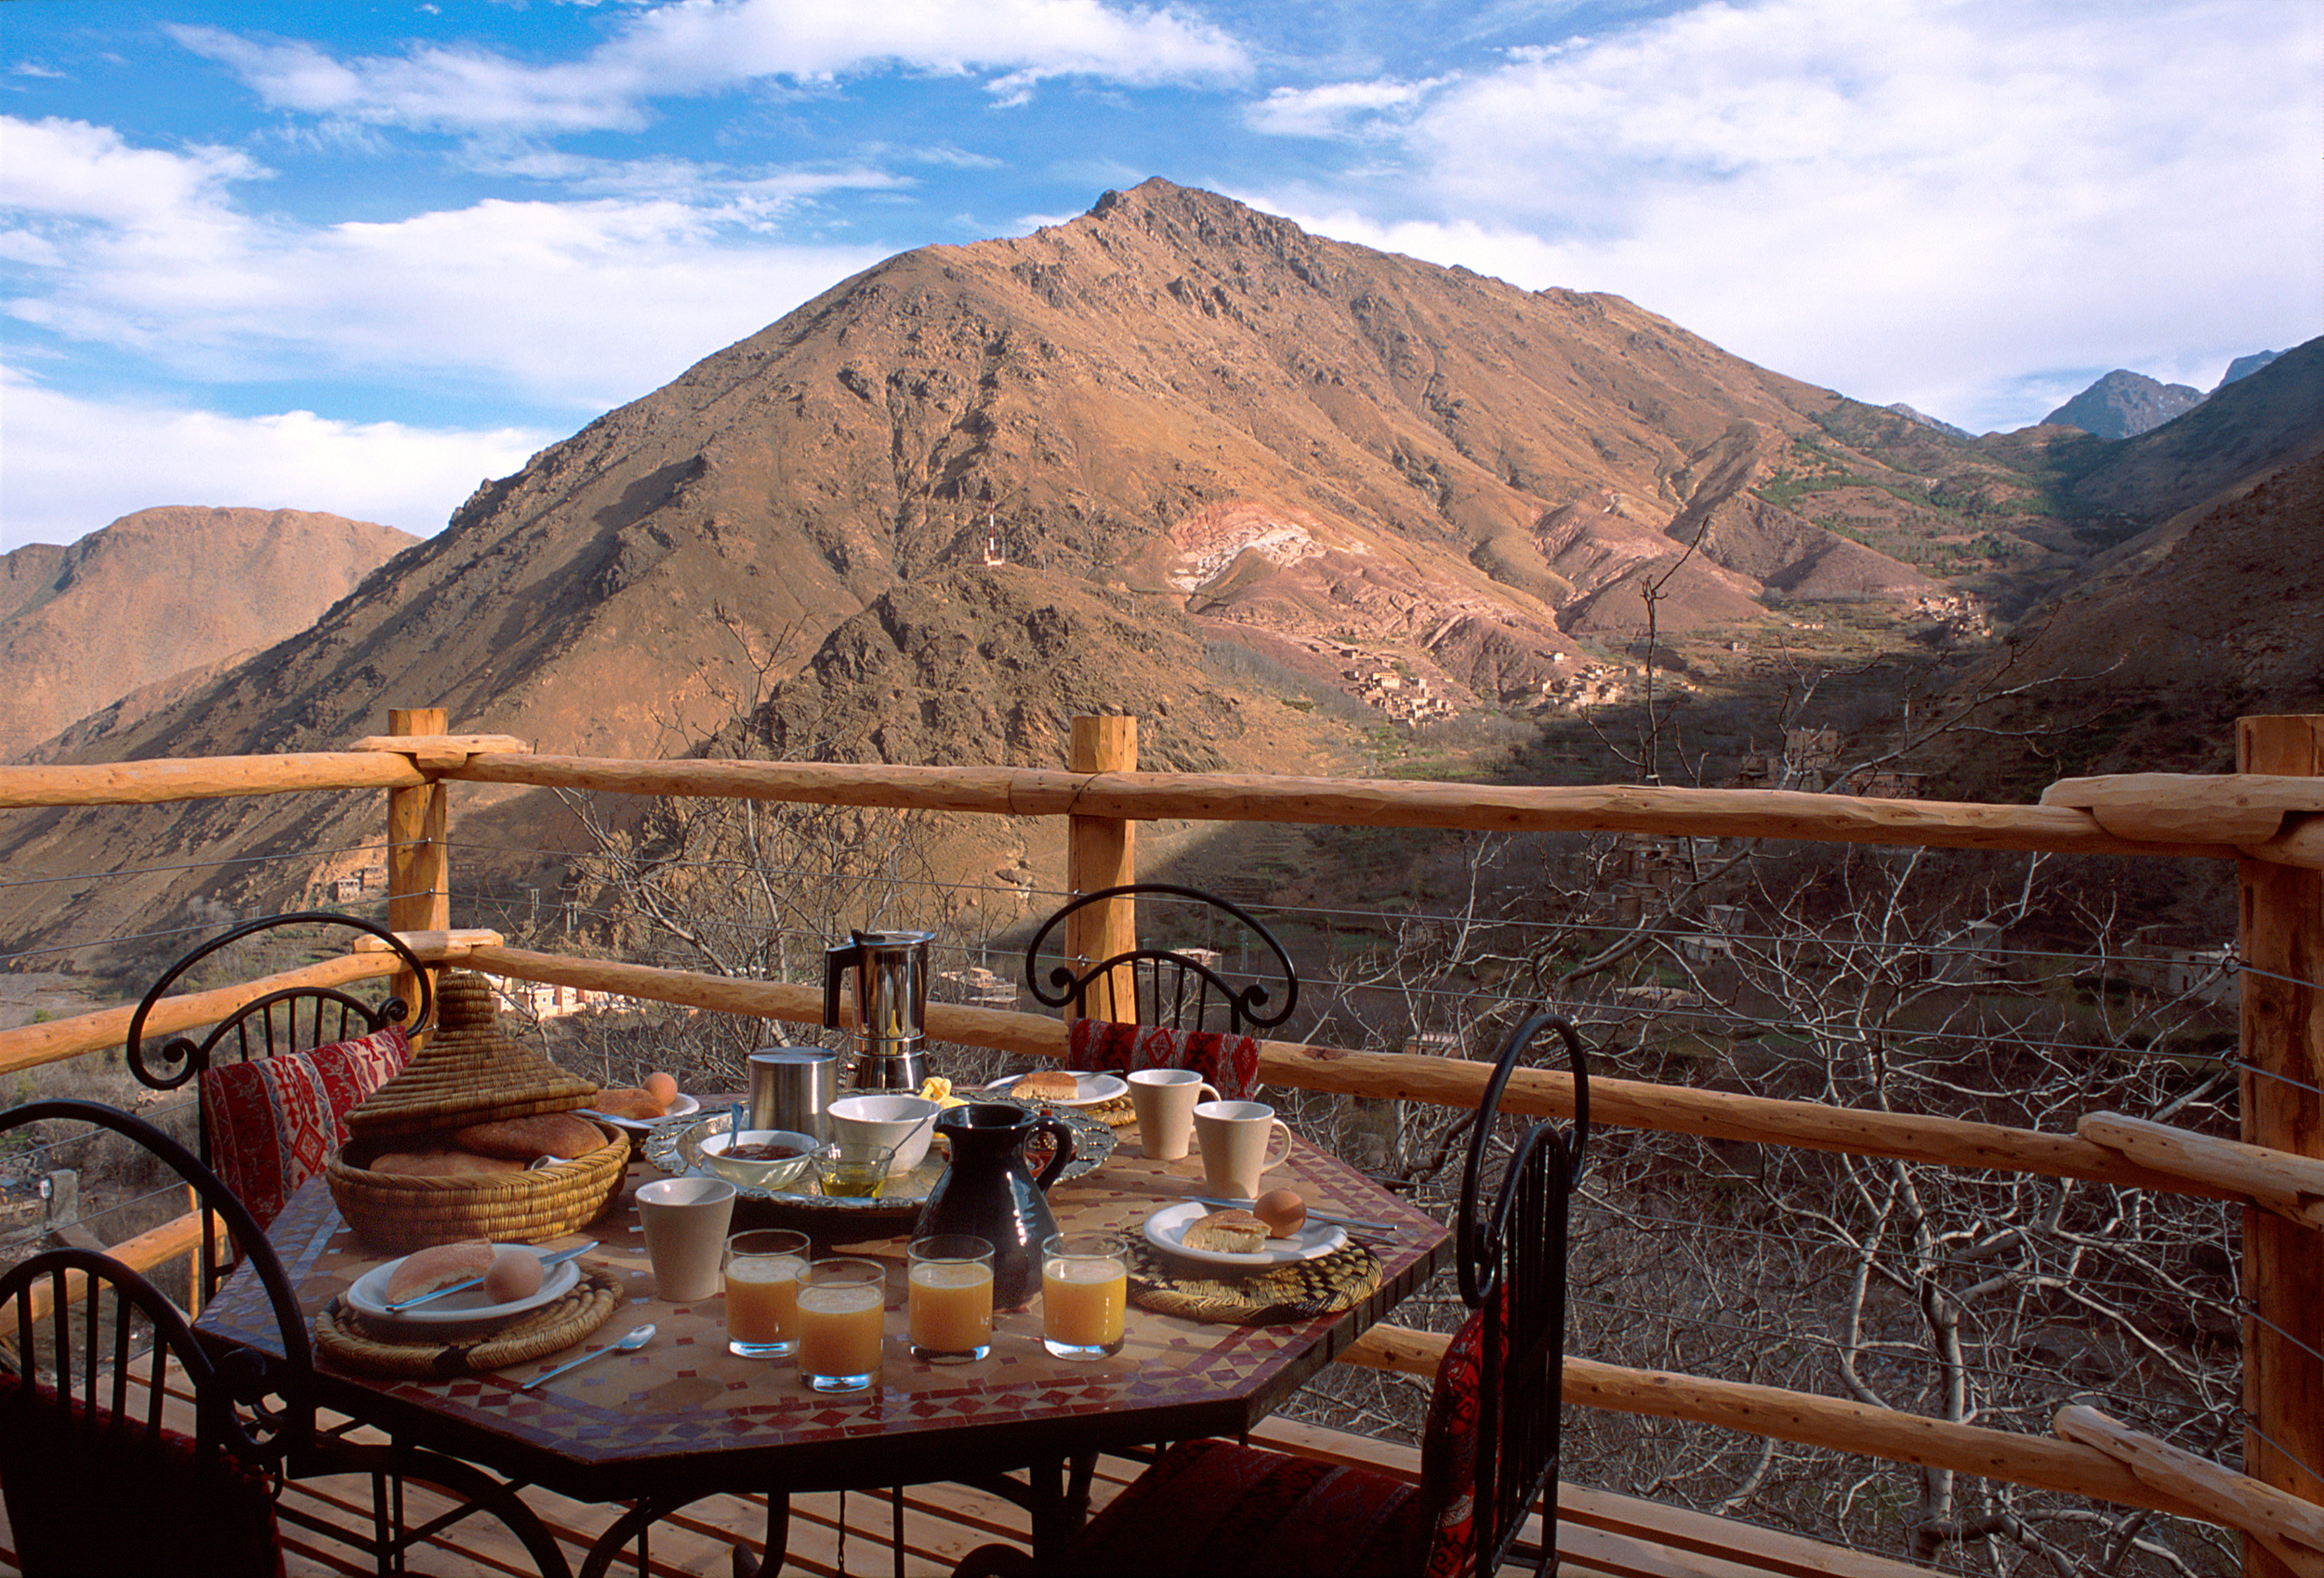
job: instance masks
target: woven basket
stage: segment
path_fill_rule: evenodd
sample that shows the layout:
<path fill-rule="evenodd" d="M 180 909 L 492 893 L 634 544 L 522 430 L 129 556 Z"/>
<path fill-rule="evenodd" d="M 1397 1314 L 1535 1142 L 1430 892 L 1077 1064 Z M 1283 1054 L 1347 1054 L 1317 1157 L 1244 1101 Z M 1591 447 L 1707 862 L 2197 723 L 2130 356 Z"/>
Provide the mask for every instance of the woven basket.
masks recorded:
<path fill-rule="evenodd" d="M 325 1164 L 325 1177 L 338 1210 L 363 1244 L 376 1252 L 400 1254 L 468 1238 L 485 1238 L 497 1243 L 539 1243 L 575 1231 L 602 1216 L 617 1198 L 631 1152 L 627 1136 L 592 1120 L 606 1143 L 579 1157 L 519 1173 L 476 1177 L 420 1177 L 374 1172 L 361 1164 L 381 1148 L 375 1142 L 354 1140 Z"/>
<path fill-rule="evenodd" d="M 346 1115 L 350 1134 L 363 1137 L 438 1133 L 482 1122 L 571 1111 L 586 1105 L 599 1088 L 595 1083 L 566 1072 L 536 1050 L 519 1043 L 499 1030 L 491 988 L 480 974 L 447 971 L 437 994 L 438 1027 L 411 1062 Z"/>

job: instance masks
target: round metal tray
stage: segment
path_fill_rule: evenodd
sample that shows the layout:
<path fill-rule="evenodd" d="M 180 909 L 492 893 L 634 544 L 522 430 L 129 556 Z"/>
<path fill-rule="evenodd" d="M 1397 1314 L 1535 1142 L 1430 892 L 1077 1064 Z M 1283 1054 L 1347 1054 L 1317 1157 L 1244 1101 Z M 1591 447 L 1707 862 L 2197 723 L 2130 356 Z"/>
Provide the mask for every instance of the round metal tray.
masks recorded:
<path fill-rule="evenodd" d="M 738 1206 L 756 1206 L 753 1215 L 826 1234 L 857 1229 L 876 1230 L 881 1225 L 915 1216 L 925 1204 L 947 1165 L 942 1130 L 927 1159 L 907 1174 L 891 1178 L 880 1198 L 828 1198 L 812 1190 L 771 1190 L 738 1185 Z M 642 1150 L 645 1160 L 667 1174 L 708 1174 L 701 1159 L 700 1141 L 731 1127 L 732 1112 L 721 1111 L 691 1123 L 666 1119 L 646 1137 Z M 1119 1143 L 1112 1127 L 1070 1109 L 1049 1112 L 1073 1131 L 1076 1152 L 1061 1176 L 1061 1180 L 1080 1177 L 1104 1163 Z M 1031 1113 L 1041 1111 L 1036 1104 L 1005 1098 L 979 1098 L 979 1104 L 1010 1105 Z"/>

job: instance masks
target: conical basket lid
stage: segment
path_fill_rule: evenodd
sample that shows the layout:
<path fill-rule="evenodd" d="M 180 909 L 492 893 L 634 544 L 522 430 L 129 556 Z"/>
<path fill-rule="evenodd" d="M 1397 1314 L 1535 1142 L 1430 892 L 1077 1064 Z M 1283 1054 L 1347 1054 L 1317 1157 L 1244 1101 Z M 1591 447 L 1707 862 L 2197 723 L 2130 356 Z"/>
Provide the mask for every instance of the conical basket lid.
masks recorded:
<path fill-rule="evenodd" d="M 412 1061 L 347 1115 L 350 1132 L 363 1137 L 448 1129 L 486 1121 L 574 1110 L 597 1095 L 598 1085 L 561 1069 L 544 1055 L 515 1041 L 499 1029 L 491 988 L 480 974 L 455 971 L 444 974 L 437 996 L 438 1028 Z"/>

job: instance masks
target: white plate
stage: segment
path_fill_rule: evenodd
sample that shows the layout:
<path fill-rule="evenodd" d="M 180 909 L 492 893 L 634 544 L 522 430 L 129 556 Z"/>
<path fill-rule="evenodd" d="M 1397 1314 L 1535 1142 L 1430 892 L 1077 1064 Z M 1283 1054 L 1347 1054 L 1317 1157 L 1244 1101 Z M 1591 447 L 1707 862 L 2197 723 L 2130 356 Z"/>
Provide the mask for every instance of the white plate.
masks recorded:
<path fill-rule="evenodd" d="M 1336 1224 L 1310 1223 L 1289 1239 L 1266 1241 L 1265 1248 L 1252 1253 L 1231 1253 L 1190 1248 L 1183 1243 L 1184 1230 L 1192 1223 L 1217 1208 L 1199 1203 L 1188 1203 L 1164 1208 L 1151 1216 L 1142 1226 L 1147 1242 L 1170 1256 L 1207 1264 L 1251 1268 L 1262 1268 L 1317 1258 L 1338 1248 L 1347 1241 L 1347 1230 Z"/>
<path fill-rule="evenodd" d="M 581 1278 L 579 1263 L 572 1260 L 547 1269 L 542 1286 L 529 1297 L 500 1303 L 492 1302 L 481 1285 L 400 1311 L 388 1310 L 386 1289 L 403 1259 L 400 1258 L 376 1267 L 357 1279 L 344 1295 L 347 1304 L 369 1324 L 431 1336 L 451 1336 L 484 1331 L 510 1322 L 568 1293 Z M 538 1253 L 530 1245 L 518 1245 L 528 1253 Z"/>
<path fill-rule="evenodd" d="M 581 1115 L 598 1119 L 631 1134 L 643 1134 L 651 1131 L 655 1124 L 673 1119 L 691 1116 L 700 1111 L 700 1101 L 693 1096 L 681 1093 L 662 1117 L 654 1119 L 633 1119 L 588 1109 L 583 1110 Z"/>
<path fill-rule="evenodd" d="M 1076 1072 L 1077 1094 L 1073 1098 L 1011 1098 L 1029 1105 L 1072 1108 L 1090 1107 L 1114 1100 L 1128 1094 L 1129 1086 L 1123 1079 L 1110 1073 Z M 980 1094 L 1007 1095 L 1022 1074 L 1006 1077 L 976 1088 Z"/>

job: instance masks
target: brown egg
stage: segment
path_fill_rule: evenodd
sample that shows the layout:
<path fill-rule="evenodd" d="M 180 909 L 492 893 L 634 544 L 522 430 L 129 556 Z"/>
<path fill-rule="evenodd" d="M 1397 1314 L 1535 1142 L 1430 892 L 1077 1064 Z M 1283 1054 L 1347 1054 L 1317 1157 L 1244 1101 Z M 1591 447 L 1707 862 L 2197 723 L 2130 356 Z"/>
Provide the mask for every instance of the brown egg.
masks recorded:
<path fill-rule="evenodd" d="M 544 1275 L 540 1259 L 535 1253 L 520 1246 L 508 1246 L 498 1250 L 483 1279 L 482 1291 L 493 1303 L 506 1303 L 530 1296 L 541 1287 Z"/>
<path fill-rule="evenodd" d="M 1253 1205 L 1252 1214 L 1267 1224 L 1270 1238 L 1286 1239 L 1297 1234 L 1305 1223 L 1307 1210 L 1302 1196 L 1290 1189 L 1278 1189 L 1260 1197 Z"/>
<path fill-rule="evenodd" d="M 643 1083 L 644 1091 L 661 1103 L 665 1112 L 674 1103 L 679 1094 L 679 1085 L 674 1077 L 666 1072 L 655 1072 L 647 1075 Z"/>

